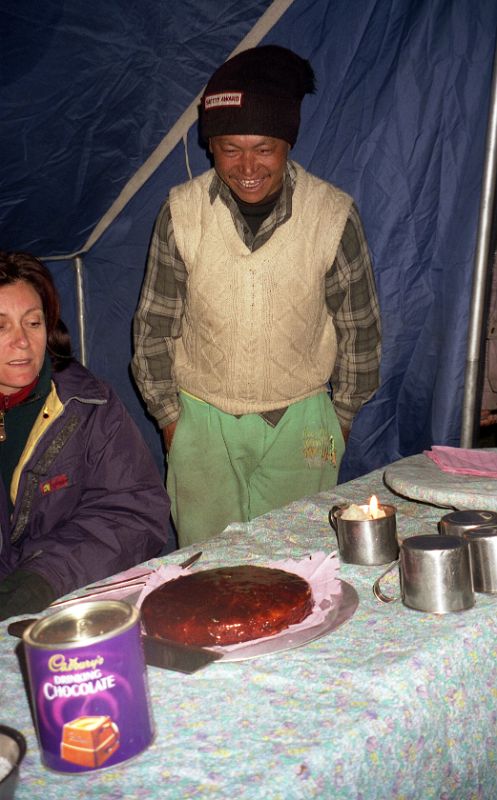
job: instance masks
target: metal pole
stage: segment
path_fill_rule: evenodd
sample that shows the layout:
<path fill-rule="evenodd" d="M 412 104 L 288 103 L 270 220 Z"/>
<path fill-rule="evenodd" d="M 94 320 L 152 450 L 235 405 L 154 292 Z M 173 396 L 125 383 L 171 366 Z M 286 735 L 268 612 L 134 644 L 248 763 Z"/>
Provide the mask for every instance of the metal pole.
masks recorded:
<path fill-rule="evenodd" d="M 487 273 L 493 261 L 491 252 L 492 224 L 495 195 L 497 164 L 497 48 L 495 53 L 489 116 L 487 131 L 485 162 L 480 207 L 477 246 L 475 257 L 471 309 L 468 334 L 468 342 L 461 430 L 461 447 L 470 448 L 474 446 L 476 436 L 477 422 L 475 410 L 480 370 L 481 349 L 485 312 L 485 299 L 487 283 Z"/>
<path fill-rule="evenodd" d="M 73 260 L 76 279 L 76 292 L 77 312 L 80 348 L 80 357 L 79 359 L 84 366 L 87 366 L 86 330 L 85 321 L 84 292 L 84 264 L 82 256 L 76 256 Z"/>

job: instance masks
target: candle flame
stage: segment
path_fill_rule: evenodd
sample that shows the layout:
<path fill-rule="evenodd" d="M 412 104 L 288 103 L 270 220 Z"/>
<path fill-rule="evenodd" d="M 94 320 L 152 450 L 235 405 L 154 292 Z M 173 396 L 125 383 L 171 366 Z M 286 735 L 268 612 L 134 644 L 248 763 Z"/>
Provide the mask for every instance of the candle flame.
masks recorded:
<path fill-rule="evenodd" d="M 377 495 L 372 495 L 369 502 L 369 512 L 372 518 L 375 519 L 378 515 L 378 500 L 376 496 Z"/>

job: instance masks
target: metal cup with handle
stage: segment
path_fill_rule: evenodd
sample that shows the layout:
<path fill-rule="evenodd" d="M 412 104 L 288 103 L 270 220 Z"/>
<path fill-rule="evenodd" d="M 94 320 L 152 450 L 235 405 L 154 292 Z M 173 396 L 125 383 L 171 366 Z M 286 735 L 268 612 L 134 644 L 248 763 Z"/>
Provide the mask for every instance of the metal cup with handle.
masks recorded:
<path fill-rule="evenodd" d="M 478 593 L 497 593 L 497 527 L 483 525 L 467 531 L 463 534 L 463 538 L 468 542 L 472 575 L 473 579 L 474 591 Z"/>
<path fill-rule="evenodd" d="M 471 608 L 475 602 L 468 545 L 462 537 L 433 534 L 410 536 L 401 543 L 398 562 L 394 562 L 374 583 L 373 592 L 380 602 L 391 602 L 399 598 L 386 595 L 381 591 L 380 582 L 398 563 L 402 601 L 405 606 L 415 610 L 442 614 Z"/>
<path fill-rule="evenodd" d="M 331 508 L 328 516 L 330 525 L 336 533 L 339 551 L 342 559 L 348 563 L 367 566 L 372 566 L 385 564 L 397 558 L 399 550 L 396 529 L 396 510 L 394 506 L 383 503 L 380 508 L 385 512 L 385 516 L 374 519 L 356 520 L 342 518 L 342 514 L 349 507 L 336 505 Z"/>
<path fill-rule="evenodd" d="M 483 526 L 497 526 L 497 512 L 486 510 L 477 510 L 468 509 L 464 510 L 456 510 L 444 515 L 440 520 L 438 524 L 439 534 L 462 536 L 468 531 Z"/>

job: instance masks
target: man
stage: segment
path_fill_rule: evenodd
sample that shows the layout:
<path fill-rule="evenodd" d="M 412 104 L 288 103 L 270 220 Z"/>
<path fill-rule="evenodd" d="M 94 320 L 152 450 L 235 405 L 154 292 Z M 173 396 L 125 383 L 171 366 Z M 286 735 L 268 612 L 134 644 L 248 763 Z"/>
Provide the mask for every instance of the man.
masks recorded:
<path fill-rule="evenodd" d="M 135 352 L 132 370 L 149 410 L 162 429 L 168 456 L 167 488 L 172 502 L 172 513 L 181 546 L 215 535 L 231 522 L 245 521 L 299 498 L 334 486 L 352 418 L 377 389 L 380 343 L 378 306 L 369 255 L 358 213 L 349 196 L 288 160 L 288 152 L 297 139 L 303 95 L 314 91 L 314 75 L 310 63 L 284 47 L 266 46 L 245 51 L 224 63 L 209 80 L 200 105 L 200 129 L 214 159 L 214 169 L 173 190 L 158 215 L 151 245 L 145 281 L 135 320 Z M 333 389 L 333 405 L 327 392 L 330 379 Z"/>

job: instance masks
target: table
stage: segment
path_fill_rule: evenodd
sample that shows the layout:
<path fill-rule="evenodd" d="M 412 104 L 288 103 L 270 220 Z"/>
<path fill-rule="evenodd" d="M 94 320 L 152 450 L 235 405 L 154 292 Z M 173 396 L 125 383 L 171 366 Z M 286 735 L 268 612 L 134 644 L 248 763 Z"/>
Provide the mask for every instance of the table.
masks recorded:
<path fill-rule="evenodd" d="M 301 648 L 248 661 L 212 664 L 192 676 L 148 667 L 149 683 L 157 731 L 156 739 L 147 751 L 121 767 L 74 776 L 52 773 L 42 767 L 25 691 L 14 652 L 16 643 L 6 632 L 7 623 L 0 624 L 0 721 L 18 727 L 28 739 L 28 753 L 23 763 L 16 800 L 58 800 L 158 798 L 165 800 L 242 798 L 246 800 L 332 800 L 496 800 L 497 790 L 497 597 L 478 594 L 475 608 L 441 617 L 407 610 L 400 602 L 381 605 L 372 594 L 372 583 L 384 568 L 341 565 L 340 576 L 356 588 L 361 602 L 353 618 L 332 633 Z M 327 517 L 329 508 L 337 502 L 366 502 L 374 492 L 382 502 L 396 504 L 399 536 L 433 532 L 445 510 L 396 496 L 384 486 L 381 469 L 324 493 L 292 504 L 248 523 L 231 525 L 220 536 L 202 545 L 202 566 L 259 562 L 337 548 Z M 195 550 L 193 546 L 159 560 L 176 563 Z M 383 587 L 392 593 L 399 589 L 395 571 Z"/>

